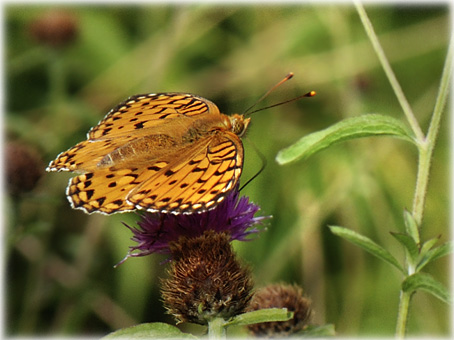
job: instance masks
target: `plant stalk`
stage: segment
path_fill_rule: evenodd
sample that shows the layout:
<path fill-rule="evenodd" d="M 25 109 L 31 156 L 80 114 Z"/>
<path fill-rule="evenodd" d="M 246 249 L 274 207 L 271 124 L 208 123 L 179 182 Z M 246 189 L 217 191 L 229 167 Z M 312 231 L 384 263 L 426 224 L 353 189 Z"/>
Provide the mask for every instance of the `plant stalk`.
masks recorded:
<path fill-rule="evenodd" d="M 407 324 L 409 309 L 410 302 L 412 293 L 408 292 L 405 292 L 401 290 L 400 295 L 399 310 L 397 322 L 396 333 L 396 338 L 398 339 L 402 339 L 404 338 L 406 334 Z"/>
<path fill-rule="evenodd" d="M 394 73 L 391 67 L 383 49 L 376 35 L 372 25 L 363 6 L 358 0 L 354 0 L 357 11 L 378 58 L 385 73 L 402 108 L 403 111 L 417 140 L 422 141 L 425 137 L 413 112 Z"/>
<path fill-rule="evenodd" d="M 425 200 L 429 178 L 430 169 L 433 152 L 438 135 L 442 114 L 445 107 L 449 91 L 450 79 L 452 72 L 452 65 L 454 40 L 451 40 L 448 50 L 446 59 L 441 79 L 440 86 L 430 125 L 428 130 L 427 137 L 423 142 L 419 144 L 419 150 L 418 169 L 415 193 L 413 204 L 412 215 L 419 228 L 422 223 Z"/>
<path fill-rule="evenodd" d="M 419 152 L 416 184 L 412 210 L 412 215 L 419 229 L 421 228 L 429 179 L 432 156 L 438 134 L 441 119 L 449 91 L 450 79 L 452 71 L 453 47 L 453 38 L 451 39 L 441 79 L 440 86 L 430 125 L 428 130 L 427 137 L 423 133 L 416 118 L 388 61 L 375 33 L 372 25 L 362 5 L 358 0 L 354 0 L 356 8 L 366 31 L 383 68 L 397 97 L 405 115 L 415 135 Z M 406 334 L 408 315 L 412 292 L 405 292 L 401 290 L 396 331 L 396 337 L 400 339 L 404 338 Z M 410 268 L 408 263 L 408 259 L 404 259 L 407 271 L 406 275 L 410 275 Z"/>
<path fill-rule="evenodd" d="M 213 319 L 208 322 L 208 338 L 209 340 L 213 340 L 226 339 L 226 334 L 224 324 L 225 322 L 223 318 L 218 317 Z"/>

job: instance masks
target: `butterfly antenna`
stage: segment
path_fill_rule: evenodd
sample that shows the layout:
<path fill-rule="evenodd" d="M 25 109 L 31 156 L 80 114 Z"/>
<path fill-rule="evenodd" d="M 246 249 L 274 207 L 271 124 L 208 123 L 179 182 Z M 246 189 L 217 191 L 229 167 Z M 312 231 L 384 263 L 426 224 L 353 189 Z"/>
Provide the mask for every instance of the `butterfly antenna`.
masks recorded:
<path fill-rule="evenodd" d="M 240 187 L 239 191 L 240 191 L 244 188 L 258 176 L 260 175 L 260 174 L 265 168 L 267 164 L 267 161 L 265 156 L 264 155 L 246 136 L 245 139 L 247 139 L 249 141 L 249 145 L 251 145 L 259 157 L 262 162 L 261 168 L 249 179 Z"/>
<path fill-rule="evenodd" d="M 289 80 L 294 76 L 293 72 L 290 72 L 280 81 L 276 84 L 270 89 L 259 99 L 251 106 L 247 109 L 245 110 L 243 114 L 245 115 L 253 108 L 259 103 L 265 99 L 268 95 L 274 91 L 274 90 L 285 82 Z M 249 113 L 250 114 L 253 112 Z"/>
<path fill-rule="evenodd" d="M 286 104 L 290 102 L 296 101 L 302 98 L 307 97 L 312 97 L 316 95 L 316 93 L 315 91 L 311 91 L 307 93 L 291 99 L 287 100 L 283 102 L 278 103 L 268 106 L 252 111 L 247 114 L 250 115 L 253 113 L 271 108 L 285 104 Z"/>
<path fill-rule="evenodd" d="M 251 106 L 246 110 L 244 111 L 243 115 L 248 116 L 249 116 L 253 113 L 271 108 L 292 102 L 300 99 L 306 97 L 311 97 L 316 95 L 316 91 L 311 91 L 302 95 L 285 101 L 268 106 L 253 111 L 249 111 L 252 109 L 278 87 L 288 80 L 289 80 L 293 77 L 293 73 L 291 71 L 289 74 L 276 84 L 269 90 L 258 100 Z"/>

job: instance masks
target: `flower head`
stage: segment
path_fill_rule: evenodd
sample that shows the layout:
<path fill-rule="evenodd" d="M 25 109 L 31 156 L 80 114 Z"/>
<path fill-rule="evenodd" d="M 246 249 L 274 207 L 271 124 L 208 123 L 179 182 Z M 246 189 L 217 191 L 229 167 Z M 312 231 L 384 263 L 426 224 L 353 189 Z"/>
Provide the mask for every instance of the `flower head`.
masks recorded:
<path fill-rule="evenodd" d="M 19 142 L 10 142 L 6 144 L 6 157 L 5 161 L 6 167 L 6 182 L 8 190 L 11 194 L 16 196 L 33 190 L 36 186 L 43 173 L 44 163 L 36 150 L 30 146 Z"/>
<path fill-rule="evenodd" d="M 211 230 L 205 232 L 200 236 L 193 238 L 182 237 L 177 241 L 171 243 L 170 248 L 174 260 L 168 270 L 168 278 L 162 281 L 162 296 L 165 308 L 180 322 L 191 322 L 199 324 L 206 324 L 214 318 L 222 318 L 226 320 L 245 311 L 251 298 L 253 285 L 249 269 L 237 259 L 230 243 L 230 234 L 223 232 L 219 233 Z"/>
<path fill-rule="evenodd" d="M 30 33 L 34 40 L 44 45 L 47 45 L 56 48 L 62 48 L 74 41 L 78 33 L 77 21 L 75 17 L 71 12 L 60 10 L 54 10 L 43 13 L 41 16 L 31 23 L 30 28 Z"/>
<path fill-rule="evenodd" d="M 293 318 L 287 321 L 258 323 L 248 326 L 250 332 L 256 336 L 277 337 L 287 337 L 300 331 L 305 329 L 308 325 L 312 316 L 311 301 L 303 295 L 303 289 L 297 285 L 279 284 L 274 284 L 265 287 L 257 291 L 254 295 L 248 308 L 250 311 L 271 308 L 285 308 L 294 313 Z"/>
<path fill-rule="evenodd" d="M 134 257 L 148 255 L 154 253 L 163 253 L 167 254 L 171 253 L 169 246 L 171 242 L 176 241 L 182 236 L 190 238 L 201 236 L 205 231 L 210 230 L 220 233 L 225 232 L 230 236 L 230 241 L 237 240 L 244 241 L 249 240 L 248 236 L 256 233 L 260 230 L 255 226 L 270 217 L 254 217 L 255 213 L 260 209 L 257 205 L 250 203 L 248 197 L 243 197 L 239 198 L 239 194 L 238 190 L 233 190 L 216 208 L 200 213 L 175 215 L 171 214 L 149 213 L 144 214 L 141 221 L 137 222 L 138 227 L 132 227 L 125 224 L 133 233 L 132 240 L 138 243 L 130 248 L 130 252 L 122 262 L 129 257 Z"/>

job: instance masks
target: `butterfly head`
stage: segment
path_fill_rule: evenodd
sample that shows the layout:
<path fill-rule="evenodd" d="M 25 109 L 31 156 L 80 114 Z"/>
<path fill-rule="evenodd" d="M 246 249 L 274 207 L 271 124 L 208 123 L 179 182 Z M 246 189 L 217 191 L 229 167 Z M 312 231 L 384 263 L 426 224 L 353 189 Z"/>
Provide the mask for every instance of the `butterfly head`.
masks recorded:
<path fill-rule="evenodd" d="M 230 118 L 231 127 L 232 125 L 231 131 L 240 137 L 244 134 L 249 124 L 250 120 L 250 118 L 248 118 L 244 119 L 243 115 L 234 114 L 228 118 Z"/>

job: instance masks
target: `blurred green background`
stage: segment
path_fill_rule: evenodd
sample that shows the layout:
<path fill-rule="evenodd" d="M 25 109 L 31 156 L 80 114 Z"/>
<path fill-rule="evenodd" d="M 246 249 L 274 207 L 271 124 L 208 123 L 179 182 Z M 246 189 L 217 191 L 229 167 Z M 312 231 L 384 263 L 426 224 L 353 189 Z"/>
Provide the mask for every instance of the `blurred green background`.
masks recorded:
<path fill-rule="evenodd" d="M 214 101 L 224 113 L 241 113 L 291 70 L 296 75 L 258 106 L 272 105 L 315 89 L 318 95 L 254 114 L 245 142 L 244 182 L 258 171 L 262 163 L 251 145 L 255 145 L 268 159 L 267 167 L 243 192 L 262 207 L 261 214 L 274 216 L 257 239 L 234 245 L 240 257 L 251 265 L 257 287 L 276 282 L 300 283 L 312 300 L 316 324 L 333 323 L 339 336 L 367 335 L 392 336 L 395 329 L 401 276 L 398 271 L 330 233 L 326 225 L 340 225 L 363 233 L 391 251 L 399 259 L 404 259 L 402 249 L 389 232 L 403 230 L 403 208 L 411 208 L 415 182 L 417 152 L 411 144 L 387 137 L 362 139 L 340 144 L 302 162 L 280 167 L 273 161 L 278 151 L 307 134 L 320 130 L 344 118 L 369 113 L 380 113 L 404 120 L 404 116 L 373 51 L 354 8 L 344 4 L 318 5 L 304 3 L 292 5 L 131 5 L 37 6 L 8 4 L 4 9 L 5 28 L 6 148 L 20 153 L 22 162 L 8 160 L 7 168 L 18 166 L 19 182 L 14 188 L 8 172 L 9 195 L 5 203 L 7 233 L 5 244 L 6 263 L 5 292 L 6 333 L 12 335 L 102 335 L 119 328 L 143 322 L 175 322 L 164 312 L 159 294 L 159 278 L 165 274 L 164 255 L 130 259 L 116 270 L 112 267 L 126 255 L 132 234 L 120 222 L 134 224 L 138 217 L 134 213 L 105 216 L 72 210 L 64 195 L 69 173 L 43 173 L 44 168 L 57 154 L 85 139 L 87 131 L 118 103 L 132 94 L 173 91 L 194 93 Z M 387 55 L 409 101 L 425 132 L 432 112 L 450 34 L 450 17 L 448 5 L 396 5 L 365 6 Z M 441 242 L 449 241 L 449 123 L 445 115 L 434 159 L 422 234 L 424 239 L 441 235 Z M 408 334 L 446 336 L 450 331 L 450 308 L 426 293 L 417 293 L 412 300 Z M 443 257 L 427 270 L 446 285 L 450 285 L 449 259 Z M 201 334 L 204 328 L 181 324 L 183 330 Z M 27 188 L 23 178 L 36 179 Z"/>

